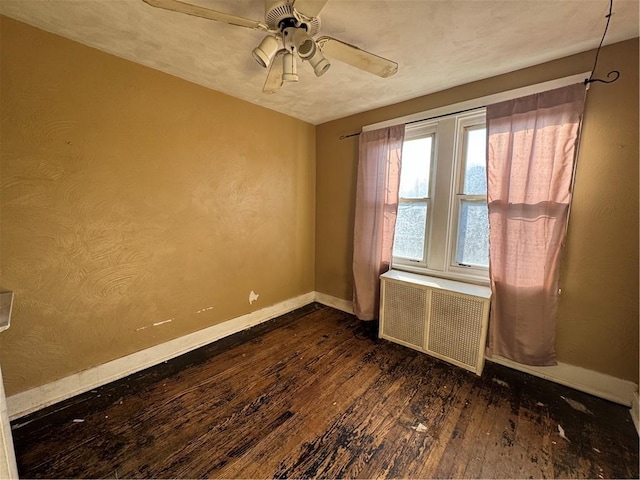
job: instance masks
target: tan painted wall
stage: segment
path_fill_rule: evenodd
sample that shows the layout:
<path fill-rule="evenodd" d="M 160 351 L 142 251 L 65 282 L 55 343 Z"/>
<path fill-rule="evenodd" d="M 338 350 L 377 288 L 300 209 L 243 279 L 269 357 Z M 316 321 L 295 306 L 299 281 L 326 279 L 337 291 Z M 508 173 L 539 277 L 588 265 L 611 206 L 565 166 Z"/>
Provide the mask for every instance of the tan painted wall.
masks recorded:
<path fill-rule="evenodd" d="M 563 292 L 560 306 L 557 345 L 559 361 L 638 382 L 638 317 L 639 295 L 638 272 L 639 259 L 638 160 L 638 38 L 604 48 L 600 55 L 598 73 L 603 75 L 615 68 L 622 73 L 621 79 L 613 85 L 594 84 L 587 95 L 582 143 L 561 283 Z M 352 235 L 357 157 L 357 137 L 339 141 L 339 135 L 360 131 L 362 126 L 475 98 L 591 70 L 595 52 L 588 52 L 549 63 L 323 124 L 317 127 L 317 159 L 316 290 L 343 299 L 352 299 Z"/>
<path fill-rule="evenodd" d="M 314 290 L 315 170 L 315 129 L 313 125 L 264 109 L 2 17 L 1 22 L 1 205 L 0 290 L 13 290 L 16 294 L 11 328 L 0 335 L 0 359 L 9 395 Z M 251 290 L 261 295 L 250 307 L 248 299 Z M 171 319 L 155 328 L 149 325 Z"/>
<path fill-rule="evenodd" d="M 246 103 L 1 17 L 0 108 L 0 290 L 16 291 L 12 328 L 0 334 L 0 359 L 9 395 L 313 290 L 317 290 L 343 299 L 351 299 L 352 228 L 358 139 L 338 140 L 340 134 L 358 131 L 363 125 L 588 70 L 593 62 L 593 51 L 332 122 L 317 127 Z M 599 71 L 620 70 L 623 76 L 615 85 L 595 85 L 589 92 L 563 279 L 558 334 L 558 360 L 638 382 L 638 39 L 604 48 Z M 247 298 L 252 289 L 261 295 L 251 307 Z M 285 153 L 272 147 L 287 141 L 290 147 Z M 149 325 L 173 319 L 155 328 Z"/>

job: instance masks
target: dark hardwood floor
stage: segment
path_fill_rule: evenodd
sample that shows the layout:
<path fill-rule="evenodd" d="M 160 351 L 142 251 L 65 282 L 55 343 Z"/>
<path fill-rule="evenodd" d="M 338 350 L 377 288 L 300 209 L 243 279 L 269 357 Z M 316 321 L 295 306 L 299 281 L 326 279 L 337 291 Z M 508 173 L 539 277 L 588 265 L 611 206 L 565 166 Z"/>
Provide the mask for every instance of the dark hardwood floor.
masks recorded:
<path fill-rule="evenodd" d="M 13 422 L 13 431 L 20 476 L 26 478 L 534 478 L 638 478 L 638 438 L 627 408 L 487 362 L 482 378 L 406 348 L 376 338 L 376 326 L 330 308 L 314 304 L 282 317 Z M 567 438 L 560 437 L 559 425 Z"/>

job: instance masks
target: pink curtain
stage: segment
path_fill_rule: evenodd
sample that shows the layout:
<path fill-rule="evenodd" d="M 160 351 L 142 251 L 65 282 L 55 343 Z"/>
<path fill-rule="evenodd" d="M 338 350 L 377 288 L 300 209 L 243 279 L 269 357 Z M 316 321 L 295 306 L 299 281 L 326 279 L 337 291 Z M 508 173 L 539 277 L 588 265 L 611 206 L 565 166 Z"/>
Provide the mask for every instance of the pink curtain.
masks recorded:
<path fill-rule="evenodd" d="M 354 310 L 357 317 L 362 320 L 371 320 L 378 317 L 380 275 L 389 269 L 391 262 L 393 241 L 398 204 L 398 195 L 400 179 L 401 157 L 405 126 L 400 125 L 378 130 L 365 132 L 360 134 L 354 232 L 354 251 L 353 264 L 354 286 Z"/>
<path fill-rule="evenodd" d="M 555 354 L 556 317 L 558 298 L 560 257 L 566 231 L 576 150 L 585 94 L 585 85 L 575 85 L 493 105 L 487 107 L 487 150 L 488 199 L 490 234 L 490 275 L 493 294 L 489 341 L 489 354 L 496 354 L 524 364 L 533 365 L 557 365 Z"/>

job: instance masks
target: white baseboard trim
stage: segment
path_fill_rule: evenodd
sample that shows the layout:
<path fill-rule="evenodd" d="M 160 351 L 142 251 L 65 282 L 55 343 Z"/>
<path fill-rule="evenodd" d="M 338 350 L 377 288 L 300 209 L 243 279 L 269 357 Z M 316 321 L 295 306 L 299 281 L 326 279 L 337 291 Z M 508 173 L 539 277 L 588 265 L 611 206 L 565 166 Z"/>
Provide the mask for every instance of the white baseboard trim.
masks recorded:
<path fill-rule="evenodd" d="M 319 292 L 311 292 L 265 308 L 146 349 L 49 383 L 11 396 L 7 398 L 7 409 L 10 420 L 14 420 L 63 400 L 67 399 L 176 357 L 225 337 L 280 316 L 315 301 L 319 303 L 348 313 L 353 314 L 353 306 L 352 302 Z M 591 394 L 632 408 L 631 413 L 636 429 L 639 429 L 638 412 L 638 385 L 632 382 L 620 379 L 601 373 L 562 363 L 553 367 L 535 367 L 520 364 L 498 356 L 487 360 Z"/>
<path fill-rule="evenodd" d="M 628 407 L 635 405 L 636 409 L 631 411 L 637 430 L 638 428 L 638 385 L 632 382 L 624 380 L 608 375 L 568 364 L 560 363 L 556 366 L 548 367 L 539 367 L 524 365 L 499 356 L 492 357 L 486 360 L 523 372 L 591 394 L 595 396 L 621 404 Z M 353 302 L 315 291 L 315 301 L 321 304 L 335 308 L 353 315 Z"/>
<path fill-rule="evenodd" d="M 637 390 L 636 390 L 633 395 L 631 410 L 631 416 L 637 432 L 640 437 L 640 413 L 639 394 Z"/>
<path fill-rule="evenodd" d="M 4 390 L 1 369 L 0 371 L 0 478 L 9 480 L 18 479 L 18 473 L 14 447 L 13 444 L 11 429 L 9 421 L 7 408 Z"/>
<path fill-rule="evenodd" d="M 542 367 L 524 365 L 496 355 L 491 358 L 486 357 L 486 360 L 548 380 L 628 407 L 632 405 L 634 392 L 637 396 L 638 384 L 605 374 L 572 365 L 560 363 L 556 366 Z"/>
<path fill-rule="evenodd" d="M 315 301 L 323 305 L 331 307 L 345 312 L 350 314 L 354 314 L 353 302 L 336 297 L 316 291 L 315 294 Z"/>
<path fill-rule="evenodd" d="M 63 400 L 88 391 L 178 356 L 228 336 L 292 311 L 313 302 L 315 298 L 315 292 L 305 294 L 198 331 L 111 361 L 35 388 L 15 394 L 7 398 L 9 419 L 14 420 Z"/>

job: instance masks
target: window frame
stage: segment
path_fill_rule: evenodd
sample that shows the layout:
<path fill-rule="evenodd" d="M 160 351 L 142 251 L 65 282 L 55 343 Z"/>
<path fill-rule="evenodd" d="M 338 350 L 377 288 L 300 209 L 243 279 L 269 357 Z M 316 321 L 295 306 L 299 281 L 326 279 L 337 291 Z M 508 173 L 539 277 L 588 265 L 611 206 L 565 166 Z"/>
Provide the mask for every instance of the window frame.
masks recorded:
<path fill-rule="evenodd" d="M 447 115 L 431 120 L 427 120 L 406 126 L 405 141 L 426 136 L 425 132 L 435 131 L 431 154 L 429 196 L 422 261 L 417 261 L 393 256 L 392 261 L 392 268 L 421 274 L 485 284 L 489 281 L 488 268 L 476 266 L 462 266 L 455 261 L 458 232 L 459 204 L 458 195 L 464 183 L 464 127 L 486 125 L 486 109 L 481 107 L 468 112 Z"/>
<path fill-rule="evenodd" d="M 420 111 L 399 117 L 390 118 L 382 121 L 362 126 L 362 131 L 370 131 L 401 124 L 407 125 L 424 121 L 425 122 L 446 116 L 458 112 L 469 111 L 500 102 L 530 95 L 582 82 L 592 74 L 591 70 L 580 73 L 507 90 L 499 91 L 482 96 L 451 104 L 434 107 L 428 110 Z M 483 278 L 450 272 L 446 274 L 439 271 L 429 271 L 422 268 L 416 268 L 410 265 L 403 265 L 396 263 L 392 260 L 392 268 L 395 268 L 419 274 L 436 276 L 480 284 L 489 284 L 488 278 Z M 432 172 L 432 179 L 435 173 Z"/>
<path fill-rule="evenodd" d="M 433 204 L 433 198 L 434 178 L 433 174 L 434 168 L 434 158 L 436 149 L 437 133 L 437 122 L 431 122 L 427 121 L 405 126 L 405 135 L 404 142 L 428 137 L 432 137 L 431 146 L 431 150 L 429 158 L 429 183 L 427 187 L 427 196 L 420 198 L 398 198 L 398 209 L 402 203 L 409 204 L 413 203 L 426 204 L 427 210 L 425 222 L 425 238 L 423 242 L 422 257 L 420 260 L 416 260 L 404 257 L 393 257 L 393 264 L 407 268 L 417 268 L 424 269 L 427 265 L 428 240 L 431 234 L 431 220 Z"/>
<path fill-rule="evenodd" d="M 486 109 L 483 108 L 480 113 L 461 116 L 457 119 L 456 132 L 456 162 L 454 176 L 454 186 L 451 192 L 450 239 L 448 243 L 449 257 L 449 270 L 454 273 L 488 279 L 488 268 L 476 265 L 466 265 L 458 263 L 456 259 L 459 236 L 459 221 L 462 201 L 482 202 L 487 206 L 487 192 L 483 195 L 471 194 L 464 194 L 464 182 L 465 178 L 467 146 L 465 140 L 465 134 L 467 130 L 475 128 L 486 128 Z M 487 159 L 485 150 L 485 174 Z"/>

